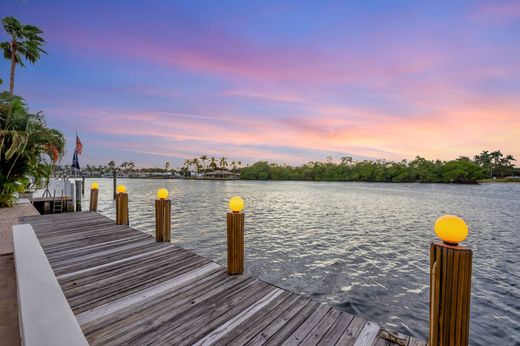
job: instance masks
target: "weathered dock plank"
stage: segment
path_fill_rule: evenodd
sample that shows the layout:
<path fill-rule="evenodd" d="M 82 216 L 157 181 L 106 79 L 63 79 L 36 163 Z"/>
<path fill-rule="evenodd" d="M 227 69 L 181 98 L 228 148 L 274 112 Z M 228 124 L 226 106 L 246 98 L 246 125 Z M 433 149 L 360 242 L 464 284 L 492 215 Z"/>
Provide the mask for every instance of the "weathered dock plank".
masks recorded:
<path fill-rule="evenodd" d="M 230 276 L 223 267 L 191 252 L 170 244 L 157 243 L 153 237 L 123 225 L 115 226 L 114 221 L 95 213 L 84 212 L 21 218 L 20 222 L 32 225 L 67 300 L 88 342 L 92 345 L 116 345 L 125 344 L 148 345 L 157 344 L 194 345 L 373 345 L 398 345 L 392 341 L 381 338 L 378 325 L 254 278 L 246 274 Z M 406 336 L 406 341 L 411 345 L 426 345 L 421 341 Z"/>

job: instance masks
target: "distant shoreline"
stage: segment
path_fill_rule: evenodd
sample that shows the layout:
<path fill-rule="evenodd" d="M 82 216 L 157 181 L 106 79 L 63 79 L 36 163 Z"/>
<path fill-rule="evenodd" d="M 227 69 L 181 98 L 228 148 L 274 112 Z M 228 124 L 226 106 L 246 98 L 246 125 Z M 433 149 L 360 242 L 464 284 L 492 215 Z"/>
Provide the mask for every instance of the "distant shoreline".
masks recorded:
<path fill-rule="evenodd" d="M 395 184 L 436 184 L 443 185 L 441 184 L 452 185 L 474 185 L 494 183 L 520 183 L 520 179 L 504 178 L 490 179 L 486 179 L 473 182 L 468 182 L 464 183 L 458 182 L 433 182 L 411 181 L 402 181 L 398 182 L 388 181 L 372 181 L 350 180 L 290 180 L 262 179 L 237 179 L 215 178 L 208 178 L 204 179 L 200 178 L 189 178 L 153 177 L 117 177 L 117 179 L 131 179 L 154 180 L 178 180 L 201 181 L 255 181 L 264 182 L 268 181 L 273 182 L 332 182 L 359 183 L 372 183 Z M 113 179 L 110 177 L 84 177 L 90 179 Z M 74 179 L 74 177 L 69 177 L 69 179 Z M 81 179 L 79 176 L 75 179 Z"/>
<path fill-rule="evenodd" d="M 482 183 L 520 183 L 520 178 L 498 178 L 496 179 L 486 179 L 480 180 L 477 182 Z"/>

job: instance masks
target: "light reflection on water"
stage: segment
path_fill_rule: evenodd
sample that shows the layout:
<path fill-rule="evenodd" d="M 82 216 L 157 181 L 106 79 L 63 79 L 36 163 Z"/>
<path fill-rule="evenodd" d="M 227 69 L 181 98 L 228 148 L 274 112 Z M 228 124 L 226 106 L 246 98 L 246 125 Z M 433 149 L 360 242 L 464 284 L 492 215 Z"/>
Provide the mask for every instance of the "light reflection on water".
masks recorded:
<path fill-rule="evenodd" d="M 125 184 L 129 193 L 130 223 L 135 229 L 154 234 L 154 202 L 156 190 L 162 187 L 169 189 L 172 200 L 172 242 L 224 265 L 226 261 L 226 224 L 227 201 L 234 195 L 241 195 L 246 200 L 246 271 L 264 280 L 333 304 L 344 310 L 426 340 L 428 329 L 429 289 L 429 242 L 434 239 L 432 227 L 436 218 L 443 214 L 455 214 L 464 218 L 470 227 L 470 235 L 465 244 L 474 250 L 471 317 L 471 345 L 503 345 L 520 344 L 520 261 L 518 251 L 520 244 L 520 184 L 453 185 L 311 182 L 201 181 L 169 180 L 119 179 L 118 183 Z M 96 179 L 100 183 L 99 212 L 113 218 L 115 213 L 111 179 Z M 85 193 L 83 207 L 88 207 L 89 194 Z M 87 179 L 87 187 L 94 180 Z"/>

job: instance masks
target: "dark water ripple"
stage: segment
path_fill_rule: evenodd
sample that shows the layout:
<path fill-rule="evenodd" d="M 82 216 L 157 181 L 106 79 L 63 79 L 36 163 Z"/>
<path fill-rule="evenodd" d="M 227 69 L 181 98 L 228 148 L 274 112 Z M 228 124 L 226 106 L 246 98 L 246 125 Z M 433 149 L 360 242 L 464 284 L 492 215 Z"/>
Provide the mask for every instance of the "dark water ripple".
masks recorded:
<path fill-rule="evenodd" d="M 130 195 L 130 222 L 133 227 L 152 234 L 154 227 L 153 202 L 157 188 L 167 187 L 173 200 L 172 215 L 172 238 L 175 243 L 225 265 L 226 260 L 225 215 L 229 198 L 239 194 L 246 200 L 246 270 L 253 275 L 286 288 L 336 305 L 341 309 L 426 340 L 428 329 L 429 289 L 429 243 L 434 237 L 432 227 L 437 217 L 445 213 L 456 214 L 464 218 L 470 227 L 470 235 L 465 244 L 474 250 L 474 259 L 471 316 L 471 345 L 516 345 L 520 343 L 520 184 L 448 185 L 410 184 L 288 182 L 141 180 L 119 179 L 126 184 Z M 110 179 L 100 179 L 100 212 L 112 218 L 115 212 Z M 83 204 L 88 207 L 88 193 Z"/>

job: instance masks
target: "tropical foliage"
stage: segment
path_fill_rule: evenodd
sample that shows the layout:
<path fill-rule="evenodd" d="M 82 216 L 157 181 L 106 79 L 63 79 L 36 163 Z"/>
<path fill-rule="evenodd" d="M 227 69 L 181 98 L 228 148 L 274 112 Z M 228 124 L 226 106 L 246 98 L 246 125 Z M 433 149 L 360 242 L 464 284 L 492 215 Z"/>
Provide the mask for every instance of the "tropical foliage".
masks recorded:
<path fill-rule="evenodd" d="M 0 95 L 0 207 L 13 205 L 15 198 L 15 193 L 26 189 L 32 177 L 37 184 L 44 179 L 48 179 L 52 172 L 53 165 L 59 160 L 63 153 L 65 142 L 63 135 L 59 131 L 47 127 L 42 112 L 31 113 L 22 98 L 5 92 Z"/>
<path fill-rule="evenodd" d="M 436 183 L 474 183 L 481 179 L 486 178 L 489 171 L 500 172 L 500 177 L 507 173 L 513 174 L 513 167 L 512 163 L 515 159 L 510 155 L 506 155 L 502 161 L 498 160 L 483 163 L 475 157 L 474 161 L 464 156 L 452 161 L 428 160 L 419 156 L 412 161 L 403 160 L 398 162 L 382 160 L 366 160 L 354 162 L 351 157 L 343 157 L 340 163 L 332 163 L 332 158 L 328 158 L 326 162 L 312 162 L 299 166 L 282 165 L 261 161 L 240 170 L 240 179 L 267 180 L 302 180 L 325 181 L 355 181 L 378 182 L 413 182 Z"/>
<path fill-rule="evenodd" d="M 9 85 L 10 94 L 13 95 L 14 87 L 14 82 L 16 65 L 25 66 L 24 61 L 25 60 L 33 64 L 40 58 L 41 54 L 46 54 L 42 47 L 45 43 L 45 40 L 41 37 L 42 31 L 38 27 L 31 25 L 23 25 L 15 17 L 6 17 L 2 19 L 3 28 L 9 36 L 9 41 L 0 42 L 0 49 L 2 49 L 3 57 L 11 61 L 10 80 L 10 87 Z"/>

